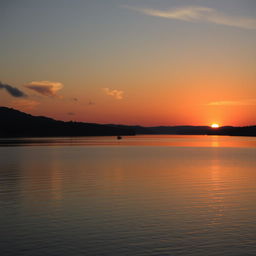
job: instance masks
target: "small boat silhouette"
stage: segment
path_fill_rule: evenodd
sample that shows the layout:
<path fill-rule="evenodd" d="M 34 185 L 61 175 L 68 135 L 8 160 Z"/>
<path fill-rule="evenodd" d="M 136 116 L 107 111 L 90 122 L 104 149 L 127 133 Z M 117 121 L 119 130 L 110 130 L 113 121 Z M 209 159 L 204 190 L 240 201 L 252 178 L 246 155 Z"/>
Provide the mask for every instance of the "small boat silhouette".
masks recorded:
<path fill-rule="evenodd" d="M 123 138 L 121 136 L 117 136 L 117 139 L 120 140 Z"/>

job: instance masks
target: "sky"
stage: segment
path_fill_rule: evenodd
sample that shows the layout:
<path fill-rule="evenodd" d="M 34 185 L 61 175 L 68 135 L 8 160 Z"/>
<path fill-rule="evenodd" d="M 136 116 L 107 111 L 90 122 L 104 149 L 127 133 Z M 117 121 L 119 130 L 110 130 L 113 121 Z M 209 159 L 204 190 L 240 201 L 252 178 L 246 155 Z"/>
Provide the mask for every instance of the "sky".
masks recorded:
<path fill-rule="evenodd" d="M 14 108 L 35 115 L 45 115 L 59 120 L 153 126 L 151 125 L 208 125 L 212 123 L 240 126 L 256 124 L 256 8 L 256 0 L 71 0 L 0 0 L 0 32 L 1 38 L 0 51 L 1 55 L 0 70 L 0 105 Z"/>

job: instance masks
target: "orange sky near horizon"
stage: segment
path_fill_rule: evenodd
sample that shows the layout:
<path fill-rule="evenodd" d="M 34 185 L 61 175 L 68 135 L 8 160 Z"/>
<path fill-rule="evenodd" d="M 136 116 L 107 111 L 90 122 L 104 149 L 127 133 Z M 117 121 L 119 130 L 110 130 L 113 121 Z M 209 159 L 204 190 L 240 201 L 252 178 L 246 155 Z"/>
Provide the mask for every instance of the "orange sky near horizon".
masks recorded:
<path fill-rule="evenodd" d="M 256 124 L 256 75 L 255 71 L 256 61 L 256 18 L 255 13 L 256 7 L 251 0 L 247 4 L 237 1 L 225 0 L 221 1 L 199 0 L 197 5 L 190 5 L 188 0 L 172 0 L 168 2 L 161 0 L 157 3 L 143 0 L 139 3 L 134 0 L 111 0 L 107 3 L 101 0 L 83 2 L 75 0 L 71 7 L 69 3 L 45 1 L 33 4 L 25 0 L 25 7 L 20 3 L 4 6 L 4 22 L 0 22 L 3 38 L 0 49 L 3 53 L 0 69 L 0 80 L 4 86 L 0 87 L 0 105 L 12 107 L 31 114 L 48 116 L 59 120 L 151 126 L 166 125 L 210 125 L 215 122 L 221 125 L 243 126 Z M 9 91 L 8 86 L 19 89 L 24 95 L 18 96 Z M 34 25 L 30 22 L 34 19 L 38 20 Z"/>

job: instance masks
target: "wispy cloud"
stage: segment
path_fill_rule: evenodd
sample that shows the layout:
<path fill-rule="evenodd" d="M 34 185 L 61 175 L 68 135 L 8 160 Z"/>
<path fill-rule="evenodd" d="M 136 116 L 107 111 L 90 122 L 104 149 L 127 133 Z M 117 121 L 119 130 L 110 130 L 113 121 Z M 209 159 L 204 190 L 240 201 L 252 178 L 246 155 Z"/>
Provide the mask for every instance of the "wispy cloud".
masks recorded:
<path fill-rule="evenodd" d="M 29 83 L 24 85 L 26 87 L 37 92 L 37 93 L 41 94 L 45 96 L 56 96 L 58 91 L 63 88 L 63 84 L 59 82 L 43 81 L 33 81 Z"/>
<path fill-rule="evenodd" d="M 247 99 L 247 100 L 231 101 L 221 101 L 211 102 L 206 105 L 210 106 L 251 106 L 256 105 L 256 99 Z"/>
<path fill-rule="evenodd" d="M 191 22 L 201 22 L 199 21 L 207 22 L 224 25 L 229 26 L 242 28 L 247 29 L 256 29 L 256 19 L 252 17 L 238 16 L 230 15 L 212 8 L 205 7 L 201 6 L 188 6 L 170 9 L 168 10 L 162 10 L 147 8 L 139 8 L 135 7 L 123 6 L 125 7 L 142 13 L 147 15 L 159 17 L 164 18 L 180 20 Z"/>
<path fill-rule="evenodd" d="M 12 96 L 18 98 L 22 97 L 26 97 L 27 95 L 19 89 L 8 84 L 4 84 L 0 82 L 0 89 L 4 89 Z"/>
<path fill-rule="evenodd" d="M 112 90 L 108 88 L 103 88 L 103 90 L 106 94 L 115 98 L 119 100 L 123 99 L 123 96 L 124 92 L 120 90 L 115 90 L 117 89 Z"/>

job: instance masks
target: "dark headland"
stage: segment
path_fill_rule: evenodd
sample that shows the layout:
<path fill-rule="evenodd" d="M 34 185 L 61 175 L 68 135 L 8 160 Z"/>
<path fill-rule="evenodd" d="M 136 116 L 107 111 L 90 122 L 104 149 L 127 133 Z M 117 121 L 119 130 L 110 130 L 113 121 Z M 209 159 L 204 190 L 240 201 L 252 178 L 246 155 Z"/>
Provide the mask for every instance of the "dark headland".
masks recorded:
<path fill-rule="evenodd" d="M 215 129 L 208 126 L 158 126 L 154 127 L 132 126 L 124 125 L 104 124 L 106 125 L 92 123 L 74 122 L 73 121 L 67 122 L 55 120 L 51 118 L 40 116 L 35 116 L 10 108 L 4 107 L 0 107 L 0 138 L 17 137 L 49 137 L 72 136 L 112 136 L 144 134 L 169 134 L 192 135 L 219 135 L 242 136 L 256 136 L 256 126 L 239 127 L 225 126 Z"/>
<path fill-rule="evenodd" d="M 4 138 L 11 137 L 52 137 L 75 136 L 110 136 L 131 135 L 135 134 L 133 130 L 125 127 L 121 128 L 117 127 L 110 127 L 110 126 L 91 123 L 73 122 L 67 122 L 55 120 L 51 118 L 40 116 L 33 116 L 17 110 L 9 108 L 4 107 L 0 107 L 0 137 Z"/>

